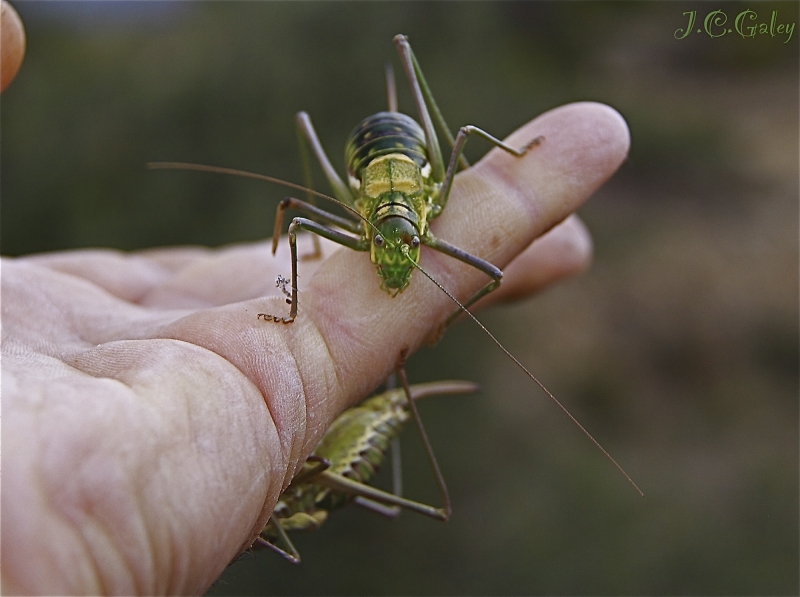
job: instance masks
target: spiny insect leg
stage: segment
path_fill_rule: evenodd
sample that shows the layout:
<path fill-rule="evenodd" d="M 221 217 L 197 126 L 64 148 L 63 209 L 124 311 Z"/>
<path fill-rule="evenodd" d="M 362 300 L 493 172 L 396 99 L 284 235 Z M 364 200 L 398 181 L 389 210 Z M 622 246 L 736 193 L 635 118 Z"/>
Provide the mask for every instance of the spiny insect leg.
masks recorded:
<path fill-rule="evenodd" d="M 298 135 L 303 148 L 303 138 L 308 143 L 322 170 L 336 198 L 340 201 L 348 205 L 352 205 L 355 199 L 351 190 L 342 180 L 332 165 L 323 148 L 309 116 L 306 112 L 300 111 L 296 116 L 296 121 L 298 129 Z"/>
<path fill-rule="evenodd" d="M 438 251 L 461 261 L 487 274 L 492 280 L 488 283 L 465 302 L 462 307 L 467 308 L 484 296 L 495 290 L 500 286 L 504 272 L 489 262 L 440 239 L 428 234 L 428 238 L 423 240 L 426 245 Z M 443 325 L 436 338 L 463 312 L 460 306 L 454 313 L 450 315 Z"/>
<path fill-rule="evenodd" d="M 363 238 L 351 236 L 350 234 L 333 229 L 306 218 L 295 217 L 289 227 L 288 232 L 291 253 L 292 277 L 291 307 L 289 315 L 284 317 L 263 313 L 258 313 L 257 318 L 278 323 L 292 323 L 296 317 L 298 311 L 297 264 L 298 260 L 296 236 L 298 230 L 308 231 L 326 238 L 354 250 L 363 251 L 368 249 L 368 244 Z"/>
<path fill-rule="evenodd" d="M 307 202 L 291 197 L 287 196 L 280 202 L 276 211 L 272 245 L 272 253 L 275 254 L 281 234 L 284 210 L 289 209 L 294 209 L 305 213 L 312 217 L 327 223 L 335 225 L 355 234 L 361 233 L 361 227 L 360 223 L 353 220 L 336 215 Z"/>
<path fill-rule="evenodd" d="M 458 165 L 458 161 L 463 152 L 467 140 L 471 134 L 475 134 L 485 139 L 494 145 L 516 157 L 521 157 L 525 155 L 529 149 L 539 144 L 544 140 L 544 136 L 538 136 L 520 149 L 512 147 L 485 131 L 472 125 L 467 125 L 460 128 L 453 148 L 447 170 L 443 180 L 442 185 L 437 202 L 439 210 L 444 209 L 449 196 L 453 181 Z"/>

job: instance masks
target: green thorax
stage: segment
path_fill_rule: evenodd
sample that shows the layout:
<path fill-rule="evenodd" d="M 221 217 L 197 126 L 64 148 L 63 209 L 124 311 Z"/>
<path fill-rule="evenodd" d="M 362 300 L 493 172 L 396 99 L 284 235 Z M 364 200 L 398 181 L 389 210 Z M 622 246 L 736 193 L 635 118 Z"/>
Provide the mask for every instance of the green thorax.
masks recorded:
<path fill-rule="evenodd" d="M 436 202 L 440 186 L 431 176 L 424 134 L 421 128 L 412 118 L 397 112 L 380 112 L 362 121 L 350 135 L 345 152 L 349 183 L 356 197 L 354 206 L 369 223 L 364 223 L 366 237 L 370 239 L 370 256 L 378 271 L 384 289 L 394 294 L 401 292 L 408 284 L 414 267 L 411 262 L 418 263 L 421 242 L 428 235 L 428 220 L 437 216 L 440 211 Z"/>

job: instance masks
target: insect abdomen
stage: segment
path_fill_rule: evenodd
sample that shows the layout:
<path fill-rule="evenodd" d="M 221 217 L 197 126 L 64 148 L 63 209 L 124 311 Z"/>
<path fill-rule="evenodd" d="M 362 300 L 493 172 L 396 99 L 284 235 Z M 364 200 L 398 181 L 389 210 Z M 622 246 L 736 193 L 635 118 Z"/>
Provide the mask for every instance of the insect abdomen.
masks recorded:
<path fill-rule="evenodd" d="M 366 165 L 376 158 L 386 154 L 397 153 L 407 156 L 423 170 L 428 164 L 428 159 L 424 133 L 421 127 L 413 118 L 398 112 L 379 112 L 361 121 L 350 134 L 345 149 L 345 160 L 351 185 L 360 184 L 362 172 Z"/>
<path fill-rule="evenodd" d="M 315 451 L 315 455 L 328 460 L 331 464 L 329 471 L 362 483 L 367 483 L 376 473 L 385 456 L 391 442 L 400 432 L 409 415 L 408 411 L 404 408 L 405 396 L 401 388 L 370 398 L 360 405 L 347 411 L 337 418 Z M 330 503 L 326 506 L 333 509 L 346 500 L 346 496 L 337 494 L 329 494 Z"/>

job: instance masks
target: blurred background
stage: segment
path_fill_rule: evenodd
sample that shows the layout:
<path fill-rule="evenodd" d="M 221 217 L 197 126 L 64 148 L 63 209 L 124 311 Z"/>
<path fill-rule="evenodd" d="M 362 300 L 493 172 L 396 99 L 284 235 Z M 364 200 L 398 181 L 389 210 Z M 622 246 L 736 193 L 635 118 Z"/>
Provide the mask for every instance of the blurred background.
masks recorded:
<path fill-rule="evenodd" d="M 29 39 L 21 73 L 2 97 L 0 247 L 5 256 L 100 245 L 126 250 L 165 245 L 223 245 L 269 237 L 281 187 L 208 174 L 144 170 L 147 161 L 178 160 L 242 168 L 302 182 L 293 119 L 297 110 L 308 110 L 335 165 L 340 168 L 345 137 L 360 119 L 385 107 L 383 64 L 395 58 L 392 36 L 407 33 L 442 110 L 452 127 L 472 123 L 502 137 L 541 112 L 576 99 L 606 102 L 624 114 L 632 133 L 631 155 L 616 176 L 579 211 L 596 239 L 596 260 L 590 272 L 520 304 L 482 312 L 482 320 L 556 394 L 634 477 L 647 496 L 640 498 L 572 425 L 470 324 L 455 326 L 437 346 L 418 353 L 408 365 L 412 382 L 455 377 L 481 382 L 479 396 L 438 398 L 421 409 L 451 491 L 455 513 L 446 525 L 408 513 L 391 522 L 356 507 L 337 512 L 317 533 L 295 536 L 304 561 L 296 567 L 267 552 L 244 555 L 225 572 L 208 594 L 798 594 L 798 35 L 776 34 L 675 37 L 697 10 L 695 29 L 712 9 L 724 10 L 731 28 L 737 14 L 751 8 L 758 23 L 798 23 L 798 3 L 572 2 L 368 3 L 16 2 Z M 412 429 L 403 437 L 406 496 L 437 503 L 436 490 Z M 467 153 L 477 159 L 487 148 L 473 141 Z M 412 112 L 403 81 L 400 107 Z"/>

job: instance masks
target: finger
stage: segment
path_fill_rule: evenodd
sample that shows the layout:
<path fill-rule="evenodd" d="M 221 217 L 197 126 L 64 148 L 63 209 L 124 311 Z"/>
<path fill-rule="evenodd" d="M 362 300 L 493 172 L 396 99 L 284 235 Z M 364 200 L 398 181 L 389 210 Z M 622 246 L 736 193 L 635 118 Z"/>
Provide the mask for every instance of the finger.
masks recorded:
<path fill-rule="evenodd" d="M 200 594 L 209 587 L 248 535 L 271 482 L 276 484 L 271 493 L 278 492 L 286 468 L 261 395 L 241 373 L 214 353 L 184 342 L 161 340 L 107 342 L 60 359 L 23 346 L 15 321 L 7 324 L 4 317 L 3 368 L 4 447 L 2 574 L 4 592 L 11 594 Z M 6 273 L 4 269 L 4 308 L 12 299 L 6 296 Z"/>
<path fill-rule="evenodd" d="M 288 278 L 291 271 L 291 262 L 288 239 L 284 238 L 279 242 L 276 254 L 272 255 L 271 242 L 249 243 L 205 251 L 203 255 L 183 261 L 174 269 L 170 278 L 149 291 L 140 301 L 142 305 L 165 308 L 204 307 L 223 305 L 269 295 L 283 300 L 284 296 L 276 287 L 276 279 L 279 275 Z M 308 279 L 325 258 L 342 247 L 326 239 L 319 239 L 322 253 L 321 257 L 307 258 L 313 254 L 313 243 L 310 233 L 298 235 L 299 277 Z M 175 264 L 169 250 L 147 252 L 147 257 Z"/>
<path fill-rule="evenodd" d="M 130 253 L 108 249 L 85 249 L 33 255 L 25 258 L 28 262 L 82 279 L 125 301 L 156 309 L 202 309 L 255 298 L 266 295 L 280 296 L 275 285 L 276 277 L 291 271 L 288 242 L 279 243 L 276 255 L 272 255 L 271 242 L 267 242 L 239 244 L 215 249 L 195 246 L 151 249 Z M 340 247 L 331 241 L 320 239 L 322 257 L 315 259 L 302 259 L 299 266 L 302 277 L 309 276 L 324 259 Z M 298 239 L 299 253 L 303 256 L 312 254 L 312 241 L 309 234 L 301 234 Z"/>
<path fill-rule="evenodd" d="M 503 268 L 536 238 L 563 220 L 581 204 L 617 169 L 627 154 L 629 139 L 625 121 L 612 109 L 598 104 L 586 103 L 566 106 L 547 113 L 515 132 L 508 141 L 512 146 L 523 146 L 541 134 L 546 140 L 522 158 L 515 158 L 495 148 L 485 159 L 458 177 L 447 210 L 431 225 L 435 235 Z M 343 251 L 332 256 L 308 282 L 306 296 L 300 297 L 300 308 L 325 342 L 327 352 L 338 365 L 339 379 L 346 379 L 353 389 L 373 386 L 392 369 L 402 347 L 417 348 L 429 332 L 455 309 L 449 298 L 416 271 L 407 290 L 393 298 L 381 290 L 374 269 L 365 256 Z M 448 290 L 464 301 L 488 281 L 482 272 L 437 252 L 424 250 L 420 263 Z M 378 372 L 366 372 L 365 363 Z"/>
<path fill-rule="evenodd" d="M 516 301 L 536 293 L 560 280 L 577 275 L 586 270 L 591 262 L 593 245 L 589 231 L 577 215 L 573 214 L 561 223 L 534 241 L 505 267 L 502 284 L 498 290 L 490 294 L 475 305 L 479 309 L 497 303 Z"/>

